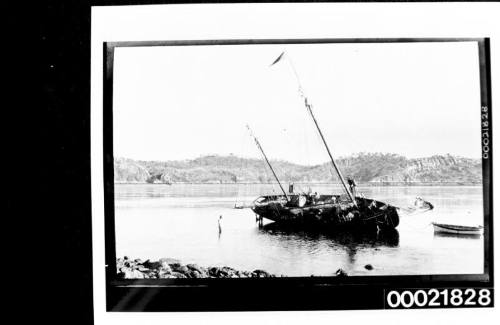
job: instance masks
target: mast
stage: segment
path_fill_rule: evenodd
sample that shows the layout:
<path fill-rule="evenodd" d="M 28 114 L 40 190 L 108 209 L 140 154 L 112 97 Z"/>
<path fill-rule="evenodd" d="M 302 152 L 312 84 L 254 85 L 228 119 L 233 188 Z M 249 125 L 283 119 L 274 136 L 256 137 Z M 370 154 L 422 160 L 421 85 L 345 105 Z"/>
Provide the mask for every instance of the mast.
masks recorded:
<path fill-rule="evenodd" d="M 304 93 L 300 81 L 298 74 L 290 58 L 283 51 L 278 58 L 271 64 L 271 66 L 275 64 L 279 61 L 284 57 L 286 58 L 291 67 L 296 79 L 298 86 L 300 96 L 304 99 L 305 105 L 312 118 L 322 140 L 325 146 L 330 159 L 333 166 L 338 175 L 345 190 L 353 204 L 357 206 L 356 200 L 351 192 L 348 187 L 340 171 L 340 170 L 335 162 L 328 146 L 316 119 L 312 111 L 312 105 L 309 104 L 307 98 Z"/>
<path fill-rule="evenodd" d="M 330 159 L 332 164 L 334 167 L 343 185 L 345 190 L 349 196 L 349 197 L 354 205 L 354 206 L 358 206 L 357 205 L 356 201 L 353 195 L 349 189 L 345 181 L 341 172 L 332 156 L 332 155 L 324 137 L 316 119 L 312 111 L 312 105 L 309 104 L 306 97 L 304 97 L 305 99 L 305 105 L 313 120 L 321 138 L 325 146 Z"/>
<path fill-rule="evenodd" d="M 288 202 L 289 200 L 288 196 L 287 194 L 279 180 L 275 172 L 266 155 L 263 149 L 255 135 L 253 133 L 249 126 L 247 124 L 247 129 L 249 130 L 250 134 L 253 138 L 257 146 L 261 152 L 265 160 L 277 182 L 285 197 Z"/>

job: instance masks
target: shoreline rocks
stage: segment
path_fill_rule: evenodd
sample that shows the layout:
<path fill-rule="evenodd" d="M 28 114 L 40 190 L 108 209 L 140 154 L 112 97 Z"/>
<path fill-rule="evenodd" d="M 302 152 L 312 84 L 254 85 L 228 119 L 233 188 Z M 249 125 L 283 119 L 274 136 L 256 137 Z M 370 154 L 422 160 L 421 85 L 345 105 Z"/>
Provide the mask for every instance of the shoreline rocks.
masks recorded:
<path fill-rule="evenodd" d="M 179 260 L 171 258 L 161 258 L 157 261 L 134 259 L 125 256 L 122 258 L 117 258 L 117 274 L 120 279 L 172 279 L 195 278 L 263 278 L 276 277 L 276 275 L 268 273 L 267 271 L 259 269 L 252 271 L 237 270 L 227 266 L 213 266 L 205 267 L 195 264 L 182 264 Z M 340 267 L 332 276 L 345 277 L 350 275 Z M 371 265 L 367 264 L 366 269 L 370 270 Z"/>
<path fill-rule="evenodd" d="M 183 264 L 178 260 L 170 258 L 162 258 L 156 261 L 136 259 L 132 260 L 126 256 L 122 258 L 117 258 L 117 273 L 119 278 L 126 279 L 165 279 L 172 278 L 176 279 L 183 278 L 261 278 L 276 277 L 276 275 L 267 272 L 263 270 L 257 269 L 253 271 L 245 271 L 239 270 L 226 266 L 215 266 L 205 267 L 194 264 Z"/>

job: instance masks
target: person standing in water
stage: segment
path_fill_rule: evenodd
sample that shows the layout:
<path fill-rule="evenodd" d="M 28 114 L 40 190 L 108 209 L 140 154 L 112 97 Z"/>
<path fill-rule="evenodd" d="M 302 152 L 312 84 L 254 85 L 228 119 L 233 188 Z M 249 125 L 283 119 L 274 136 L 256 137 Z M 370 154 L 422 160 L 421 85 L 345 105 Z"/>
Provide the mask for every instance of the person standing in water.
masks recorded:
<path fill-rule="evenodd" d="M 219 237 L 222 231 L 222 215 L 221 215 L 218 220 L 218 223 Z"/>

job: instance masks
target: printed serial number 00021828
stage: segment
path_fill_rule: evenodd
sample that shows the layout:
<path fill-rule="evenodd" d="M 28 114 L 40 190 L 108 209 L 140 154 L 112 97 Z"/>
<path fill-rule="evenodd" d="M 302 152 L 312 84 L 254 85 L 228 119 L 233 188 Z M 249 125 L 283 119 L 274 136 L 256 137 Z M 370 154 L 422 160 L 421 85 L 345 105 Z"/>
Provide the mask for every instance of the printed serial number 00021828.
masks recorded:
<path fill-rule="evenodd" d="M 390 290 L 386 291 L 386 308 L 426 308 L 439 307 L 443 308 L 450 307 L 492 307 L 492 290 L 487 288 L 446 288 L 444 289 L 406 289 Z"/>
<path fill-rule="evenodd" d="M 483 159 L 488 159 L 490 156 L 490 129 L 489 120 L 488 122 L 489 116 L 488 107 L 486 106 L 482 106 L 481 109 L 481 124 L 482 146 L 482 155 Z"/>

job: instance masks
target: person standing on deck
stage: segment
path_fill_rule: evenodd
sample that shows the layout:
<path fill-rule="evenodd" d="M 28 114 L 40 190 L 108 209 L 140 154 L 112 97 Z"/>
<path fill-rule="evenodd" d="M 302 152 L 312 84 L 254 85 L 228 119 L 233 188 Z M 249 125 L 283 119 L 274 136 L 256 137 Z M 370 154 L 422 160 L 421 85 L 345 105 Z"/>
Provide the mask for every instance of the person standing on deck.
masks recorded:
<path fill-rule="evenodd" d="M 350 190 L 354 198 L 356 195 L 356 187 L 357 185 L 354 179 L 355 178 L 349 177 L 348 176 L 347 180 Z"/>
<path fill-rule="evenodd" d="M 315 203 L 317 203 L 320 199 L 321 198 L 319 193 L 317 192 L 316 191 L 313 199 L 314 204 Z"/>

